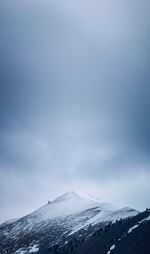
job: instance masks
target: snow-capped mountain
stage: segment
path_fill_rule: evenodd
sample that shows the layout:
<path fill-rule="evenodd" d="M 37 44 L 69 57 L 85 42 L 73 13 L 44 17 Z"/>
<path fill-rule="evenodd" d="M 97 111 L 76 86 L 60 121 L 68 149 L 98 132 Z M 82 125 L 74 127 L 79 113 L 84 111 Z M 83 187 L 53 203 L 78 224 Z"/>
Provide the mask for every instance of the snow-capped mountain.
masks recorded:
<path fill-rule="evenodd" d="M 100 202 L 92 198 L 73 191 L 71 191 L 59 197 L 33 212 L 19 219 L 12 221 L 8 221 L 4 223 L 0 226 L 0 253 L 33 253 L 35 252 L 44 253 L 39 251 L 43 245 L 47 244 L 47 248 L 57 244 L 64 244 L 75 234 L 82 230 L 85 234 L 87 228 L 92 226 L 96 229 L 99 225 L 103 226 L 111 222 L 136 215 L 139 211 L 127 207 L 117 210 L 109 203 Z"/>

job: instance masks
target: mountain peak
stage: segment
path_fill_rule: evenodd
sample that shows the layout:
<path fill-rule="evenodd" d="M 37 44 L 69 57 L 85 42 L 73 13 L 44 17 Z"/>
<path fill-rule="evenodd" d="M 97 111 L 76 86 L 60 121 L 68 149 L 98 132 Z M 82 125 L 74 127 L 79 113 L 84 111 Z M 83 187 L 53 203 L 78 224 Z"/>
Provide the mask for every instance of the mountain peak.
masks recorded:
<path fill-rule="evenodd" d="M 65 203 L 72 206 L 73 205 L 71 204 L 76 205 L 80 204 L 81 206 L 87 204 L 85 205 L 90 205 L 90 206 L 95 204 L 95 206 L 101 206 L 101 209 L 108 210 L 115 210 L 114 206 L 111 204 L 106 202 L 102 202 L 98 199 L 90 195 L 79 191 L 72 190 L 58 197 L 52 201 L 52 204 Z"/>
<path fill-rule="evenodd" d="M 65 195 L 69 197 L 79 197 L 79 194 L 74 190 L 70 190 L 70 191 L 64 194 Z"/>
<path fill-rule="evenodd" d="M 73 201 L 77 200 L 81 200 L 82 199 L 78 193 L 73 190 L 70 191 L 60 196 L 55 199 L 54 199 L 52 203 L 65 202 L 63 201 L 73 200 L 71 201 L 75 200 Z"/>

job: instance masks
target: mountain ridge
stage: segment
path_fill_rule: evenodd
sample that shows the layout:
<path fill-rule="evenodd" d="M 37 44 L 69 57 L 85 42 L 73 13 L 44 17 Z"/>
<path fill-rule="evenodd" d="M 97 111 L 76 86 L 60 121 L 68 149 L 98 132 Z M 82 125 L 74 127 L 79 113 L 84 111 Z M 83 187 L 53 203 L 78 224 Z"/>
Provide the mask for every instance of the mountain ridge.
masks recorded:
<path fill-rule="evenodd" d="M 18 253 L 34 253 L 30 247 L 35 247 L 34 250 L 37 250 L 37 254 L 40 245 L 45 243 L 49 246 L 53 246 L 58 243 L 62 245 L 76 234 L 79 232 L 85 232 L 79 234 L 82 235 L 87 234 L 89 227 L 93 227 L 94 232 L 98 227 L 103 227 L 110 223 L 114 223 L 117 219 L 118 220 L 135 216 L 139 213 L 137 210 L 130 208 L 126 207 L 118 210 L 116 209 L 109 209 L 112 208 L 111 204 L 103 202 L 99 202 L 78 194 L 74 191 L 71 191 L 60 196 L 36 210 L 17 220 L 0 225 L 0 253 L 9 253 L 13 254 Z M 24 248 L 24 252 L 17 252 L 22 248 Z M 25 249 L 25 246 L 29 247 Z"/>

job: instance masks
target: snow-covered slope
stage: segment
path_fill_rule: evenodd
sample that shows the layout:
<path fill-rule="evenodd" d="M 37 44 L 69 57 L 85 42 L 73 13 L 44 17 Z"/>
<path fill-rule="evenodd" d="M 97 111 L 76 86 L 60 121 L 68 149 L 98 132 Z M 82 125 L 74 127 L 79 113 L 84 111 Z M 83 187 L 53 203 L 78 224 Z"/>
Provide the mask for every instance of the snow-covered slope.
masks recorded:
<path fill-rule="evenodd" d="M 2 251 L 6 251 L 7 242 L 9 242 L 13 249 L 11 253 L 15 253 L 19 249 L 23 249 L 23 244 L 30 245 L 30 250 L 34 244 L 38 244 L 42 240 L 46 239 L 49 243 L 50 246 L 62 241 L 73 234 L 77 232 L 81 229 L 85 229 L 89 227 L 89 225 L 96 225 L 100 223 L 109 223 L 107 222 L 118 220 L 118 219 L 136 215 L 138 213 L 136 210 L 129 208 L 124 208 L 119 210 L 115 210 L 112 205 L 108 203 L 100 202 L 88 196 L 72 191 L 57 198 L 51 202 L 22 218 L 17 220 L 8 222 L 1 225 L 0 236 L 0 243 L 2 243 L 2 246 L 0 250 L 0 253 L 6 253 Z"/>
<path fill-rule="evenodd" d="M 100 209 L 98 210 L 104 211 L 108 210 L 110 211 L 114 211 L 114 210 L 111 204 L 105 203 L 101 203 L 94 200 L 88 197 L 84 196 L 84 197 L 80 195 L 76 192 L 75 191 L 71 191 L 57 198 L 53 201 L 47 204 L 41 208 L 37 210 L 30 215 L 34 216 L 33 215 L 37 217 L 39 219 L 43 219 L 45 220 L 54 218 L 59 217 L 67 216 L 71 214 L 75 214 L 81 212 L 85 210 L 90 209 L 97 207 Z"/>

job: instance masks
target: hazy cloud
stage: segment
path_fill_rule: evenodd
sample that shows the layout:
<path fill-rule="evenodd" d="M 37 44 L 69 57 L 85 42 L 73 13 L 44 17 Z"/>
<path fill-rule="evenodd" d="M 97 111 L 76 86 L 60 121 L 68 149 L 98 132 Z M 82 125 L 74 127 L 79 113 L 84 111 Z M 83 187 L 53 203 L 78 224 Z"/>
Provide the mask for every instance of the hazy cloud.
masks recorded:
<path fill-rule="evenodd" d="M 149 205 L 148 191 L 149 187 L 150 145 L 150 120 L 149 51 L 149 33 L 150 27 L 149 12 L 149 1 L 121 1 L 76 1 L 70 2 L 66 1 L 2 1 L 0 5 L 1 12 L 0 16 L 1 42 L 0 46 L 1 62 L 0 73 L 1 77 L 0 92 L 0 159 L 2 220 L 11 217 L 19 216 L 37 207 L 47 200 L 63 192 L 74 188 L 100 196 L 102 200 L 114 202 L 119 205 L 129 205 L 142 209 Z M 7 208 L 11 206 L 11 211 Z"/>

